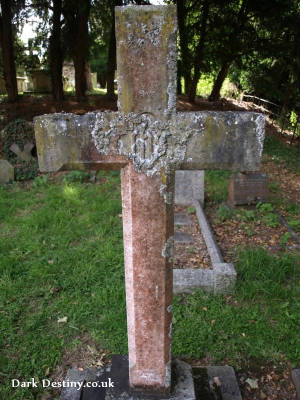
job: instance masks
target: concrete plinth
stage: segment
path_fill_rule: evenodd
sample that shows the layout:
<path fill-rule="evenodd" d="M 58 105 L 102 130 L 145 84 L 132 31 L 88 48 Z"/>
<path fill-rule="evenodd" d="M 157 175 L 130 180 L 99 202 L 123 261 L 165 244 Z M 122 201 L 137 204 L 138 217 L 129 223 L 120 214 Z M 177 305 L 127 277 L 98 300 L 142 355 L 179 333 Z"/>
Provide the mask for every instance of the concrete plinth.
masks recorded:
<path fill-rule="evenodd" d="M 83 371 L 79 371 L 75 368 L 69 370 L 66 381 L 73 384 L 73 387 L 65 387 L 62 391 L 60 400 L 140 400 L 165 399 L 174 400 L 196 400 L 193 377 L 191 367 L 186 363 L 175 358 L 172 363 L 173 384 L 171 394 L 165 397 L 158 395 L 140 392 L 132 392 L 129 383 L 129 378 L 128 357 L 116 355 L 112 357 L 112 363 L 105 367 L 97 369 L 93 368 L 87 369 Z"/>

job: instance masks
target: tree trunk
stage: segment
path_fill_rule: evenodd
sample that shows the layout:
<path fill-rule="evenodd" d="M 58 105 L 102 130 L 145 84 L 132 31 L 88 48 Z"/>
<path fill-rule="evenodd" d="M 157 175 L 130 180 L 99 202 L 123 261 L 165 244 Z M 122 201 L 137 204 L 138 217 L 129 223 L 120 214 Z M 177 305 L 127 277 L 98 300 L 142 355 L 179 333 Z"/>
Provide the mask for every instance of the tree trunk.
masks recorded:
<path fill-rule="evenodd" d="M 227 60 L 222 61 L 222 65 L 220 70 L 214 83 L 212 91 L 209 97 L 209 101 L 217 101 L 220 97 L 220 92 L 223 83 L 228 73 L 230 66 L 236 57 L 238 56 L 236 50 L 233 52 L 231 48 L 228 49 Z M 232 31 L 230 37 L 230 43 L 234 43 L 237 37 L 243 32 L 247 18 L 247 14 L 248 0 L 242 0 L 238 14 L 237 19 L 238 23 Z"/>
<path fill-rule="evenodd" d="M 63 55 L 61 43 L 61 21 L 62 7 L 62 0 L 53 0 L 52 32 L 51 32 L 49 49 L 50 53 L 50 68 L 51 74 L 52 94 L 54 101 L 62 101 L 64 97 L 63 86 L 62 72 L 63 66 Z"/>
<path fill-rule="evenodd" d="M 76 36 L 76 44 L 73 59 L 75 71 L 75 89 L 76 95 L 78 102 L 84 98 L 87 88 L 86 73 L 86 62 L 88 58 L 89 45 L 88 42 L 88 23 L 90 8 L 90 0 L 83 0 L 77 4 L 78 10 L 78 14 L 76 20 L 77 33 Z"/>
<path fill-rule="evenodd" d="M 209 101 L 215 101 L 219 100 L 220 96 L 220 91 L 222 87 L 224 81 L 228 73 L 230 66 L 230 62 L 228 61 L 224 61 L 219 72 L 215 81 L 213 87 L 212 91 L 209 97 Z"/>
<path fill-rule="evenodd" d="M 11 5 L 11 0 L 0 0 L 0 2 L 2 13 L 0 21 L 0 35 L 2 51 L 3 63 L 4 76 L 5 84 L 8 96 L 8 101 L 13 102 L 17 100 L 18 96 L 17 82 L 16 75 L 16 70 L 14 57 L 13 40 L 12 18 Z"/>
<path fill-rule="evenodd" d="M 115 98 L 114 88 L 114 84 L 116 65 L 116 48 L 115 25 L 115 16 L 114 7 L 117 6 L 121 6 L 122 4 L 122 0 L 114 0 L 113 2 L 112 13 L 112 22 L 111 26 L 112 26 L 110 34 L 108 53 L 107 70 L 107 76 L 106 74 L 107 82 L 107 97 L 111 99 Z"/>
<path fill-rule="evenodd" d="M 191 78 L 190 57 L 188 46 L 188 41 L 185 23 L 186 21 L 186 13 L 185 0 L 177 0 L 176 5 L 177 3 L 177 13 L 178 23 L 179 37 L 180 49 L 182 65 L 182 75 L 184 79 L 184 88 L 185 94 L 188 94 L 191 82 Z"/>
<path fill-rule="evenodd" d="M 102 74 L 97 73 L 98 79 L 97 79 L 100 86 L 100 88 L 105 88 L 106 86 L 106 78 L 105 73 L 100 73 Z"/>
<path fill-rule="evenodd" d="M 91 77 L 91 72 L 90 65 L 87 61 L 85 64 L 86 81 L 87 85 L 87 90 L 89 91 L 93 91 L 93 87 Z"/>
<path fill-rule="evenodd" d="M 209 11 L 209 0 L 205 0 L 203 5 L 202 16 L 201 21 L 200 36 L 199 42 L 196 48 L 194 63 L 194 73 L 191 82 L 188 95 L 190 103 L 195 101 L 195 99 L 197 86 L 200 76 L 203 54 L 205 39 L 207 30 L 206 30 Z"/>
<path fill-rule="evenodd" d="M 292 92 L 292 86 L 293 86 L 291 81 L 290 79 L 288 85 L 287 83 L 285 94 L 283 104 L 280 113 L 280 121 L 283 128 L 282 129 L 284 128 L 285 122 L 286 111 L 287 111 L 290 99 Z"/>
<path fill-rule="evenodd" d="M 113 11 L 112 26 L 110 34 L 108 53 L 107 70 L 107 97 L 111 99 L 115 99 L 114 88 L 114 82 L 116 66 L 116 48 L 115 27 L 115 14 L 113 9 Z"/>

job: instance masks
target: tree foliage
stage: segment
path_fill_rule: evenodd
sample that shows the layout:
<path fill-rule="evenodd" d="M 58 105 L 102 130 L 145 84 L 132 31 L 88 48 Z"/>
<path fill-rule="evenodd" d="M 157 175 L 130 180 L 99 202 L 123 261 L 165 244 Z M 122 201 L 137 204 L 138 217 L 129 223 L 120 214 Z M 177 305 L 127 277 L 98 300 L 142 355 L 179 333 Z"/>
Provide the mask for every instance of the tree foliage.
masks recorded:
<path fill-rule="evenodd" d="M 164 2 L 176 4 L 178 17 L 179 50 L 178 67 L 178 89 L 185 92 L 191 102 L 195 99 L 198 80 L 203 74 L 212 76 L 215 82 L 209 98 L 214 101 L 219 98 L 222 85 L 227 75 L 242 90 L 280 104 L 283 109 L 296 109 L 299 102 L 298 84 L 299 60 L 298 56 L 299 40 L 298 28 L 299 20 L 299 2 L 294 0 L 167 0 Z M 114 96 L 114 83 L 116 64 L 116 55 L 114 25 L 114 5 L 141 4 L 149 4 L 149 0 L 4 0 L 0 0 L 1 4 L 9 5 L 11 16 L 11 40 L 14 44 L 10 50 L 19 70 L 32 68 L 38 66 L 39 61 L 33 49 L 45 49 L 43 58 L 51 73 L 54 99 L 59 100 L 63 98 L 62 75 L 62 64 L 64 60 L 73 60 L 75 65 L 76 93 L 79 99 L 84 96 L 88 85 L 86 77 L 89 66 L 98 74 L 98 80 L 102 86 L 106 85 L 110 96 Z M 31 15 L 38 15 L 40 23 L 34 40 L 29 43 L 26 55 L 25 48 L 15 34 Z M 1 51 L 3 61 L 7 50 L 3 51 L 3 39 Z M 15 75 L 14 68 L 10 68 L 10 79 Z M 1 9 L 0 21 L 4 22 Z M 181 88 L 182 77 L 185 88 Z M 4 31 L 0 24 L 0 33 Z"/>

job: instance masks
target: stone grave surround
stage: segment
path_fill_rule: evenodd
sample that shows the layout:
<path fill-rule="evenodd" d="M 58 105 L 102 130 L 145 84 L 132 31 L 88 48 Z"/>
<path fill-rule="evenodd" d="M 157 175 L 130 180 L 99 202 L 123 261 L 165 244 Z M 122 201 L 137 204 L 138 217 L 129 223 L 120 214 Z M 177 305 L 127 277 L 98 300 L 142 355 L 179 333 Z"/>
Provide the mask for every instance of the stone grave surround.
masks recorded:
<path fill-rule="evenodd" d="M 81 169 L 121 169 L 121 179 L 127 320 L 129 355 L 129 382 L 132 390 L 156 393 L 161 396 L 170 394 L 171 382 L 172 289 L 173 217 L 174 177 L 176 169 L 194 170 L 213 168 L 241 170 L 258 170 L 263 144 L 265 118 L 262 114 L 243 112 L 176 112 L 176 66 L 177 62 L 176 43 L 176 7 L 172 5 L 162 6 L 140 6 L 116 7 L 116 24 L 118 87 L 118 112 L 96 112 L 83 115 L 65 114 L 51 114 L 35 118 L 35 131 L 40 171 L 51 171 Z"/>

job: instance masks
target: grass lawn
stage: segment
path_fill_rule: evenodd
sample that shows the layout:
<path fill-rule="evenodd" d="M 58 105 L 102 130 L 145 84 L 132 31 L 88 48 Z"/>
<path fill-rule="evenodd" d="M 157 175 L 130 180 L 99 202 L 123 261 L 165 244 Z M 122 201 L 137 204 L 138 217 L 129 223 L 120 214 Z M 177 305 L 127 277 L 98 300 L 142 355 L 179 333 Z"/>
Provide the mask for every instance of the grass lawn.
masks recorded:
<path fill-rule="evenodd" d="M 33 377 L 44 379 L 47 369 L 51 373 L 61 361 L 62 354 L 68 349 L 75 349 L 80 346 L 83 337 L 88 334 L 101 348 L 113 353 L 127 353 L 127 345 L 121 211 L 119 173 L 100 173 L 97 184 L 82 182 L 80 174 L 69 174 L 63 182 L 53 182 L 45 178 L 36 178 L 32 184 L 20 183 L 0 187 L 0 362 L 0 398 L 7 400 L 36 399 L 43 389 L 13 389 L 10 383 L 10 379 L 28 380 Z M 192 295 L 174 297 L 174 319 L 173 354 L 193 356 L 199 358 L 208 357 L 214 362 L 226 362 L 239 369 L 254 361 L 259 366 L 270 362 L 285 363 L 287 359 L 293 364 L 300 361 L 300 342 L 299 331 L 300 297 L 299 269 L 296 255 L 284 252 L 275 256 L 260 248 L 237 249 L 235 264 L 238 274 L 238 281 L 235 293 L 230 296 L 214 296 L 199 292 Z M 221 183 L 216 195 L 222 200 L 220 192 L 224 189 Z"/>

